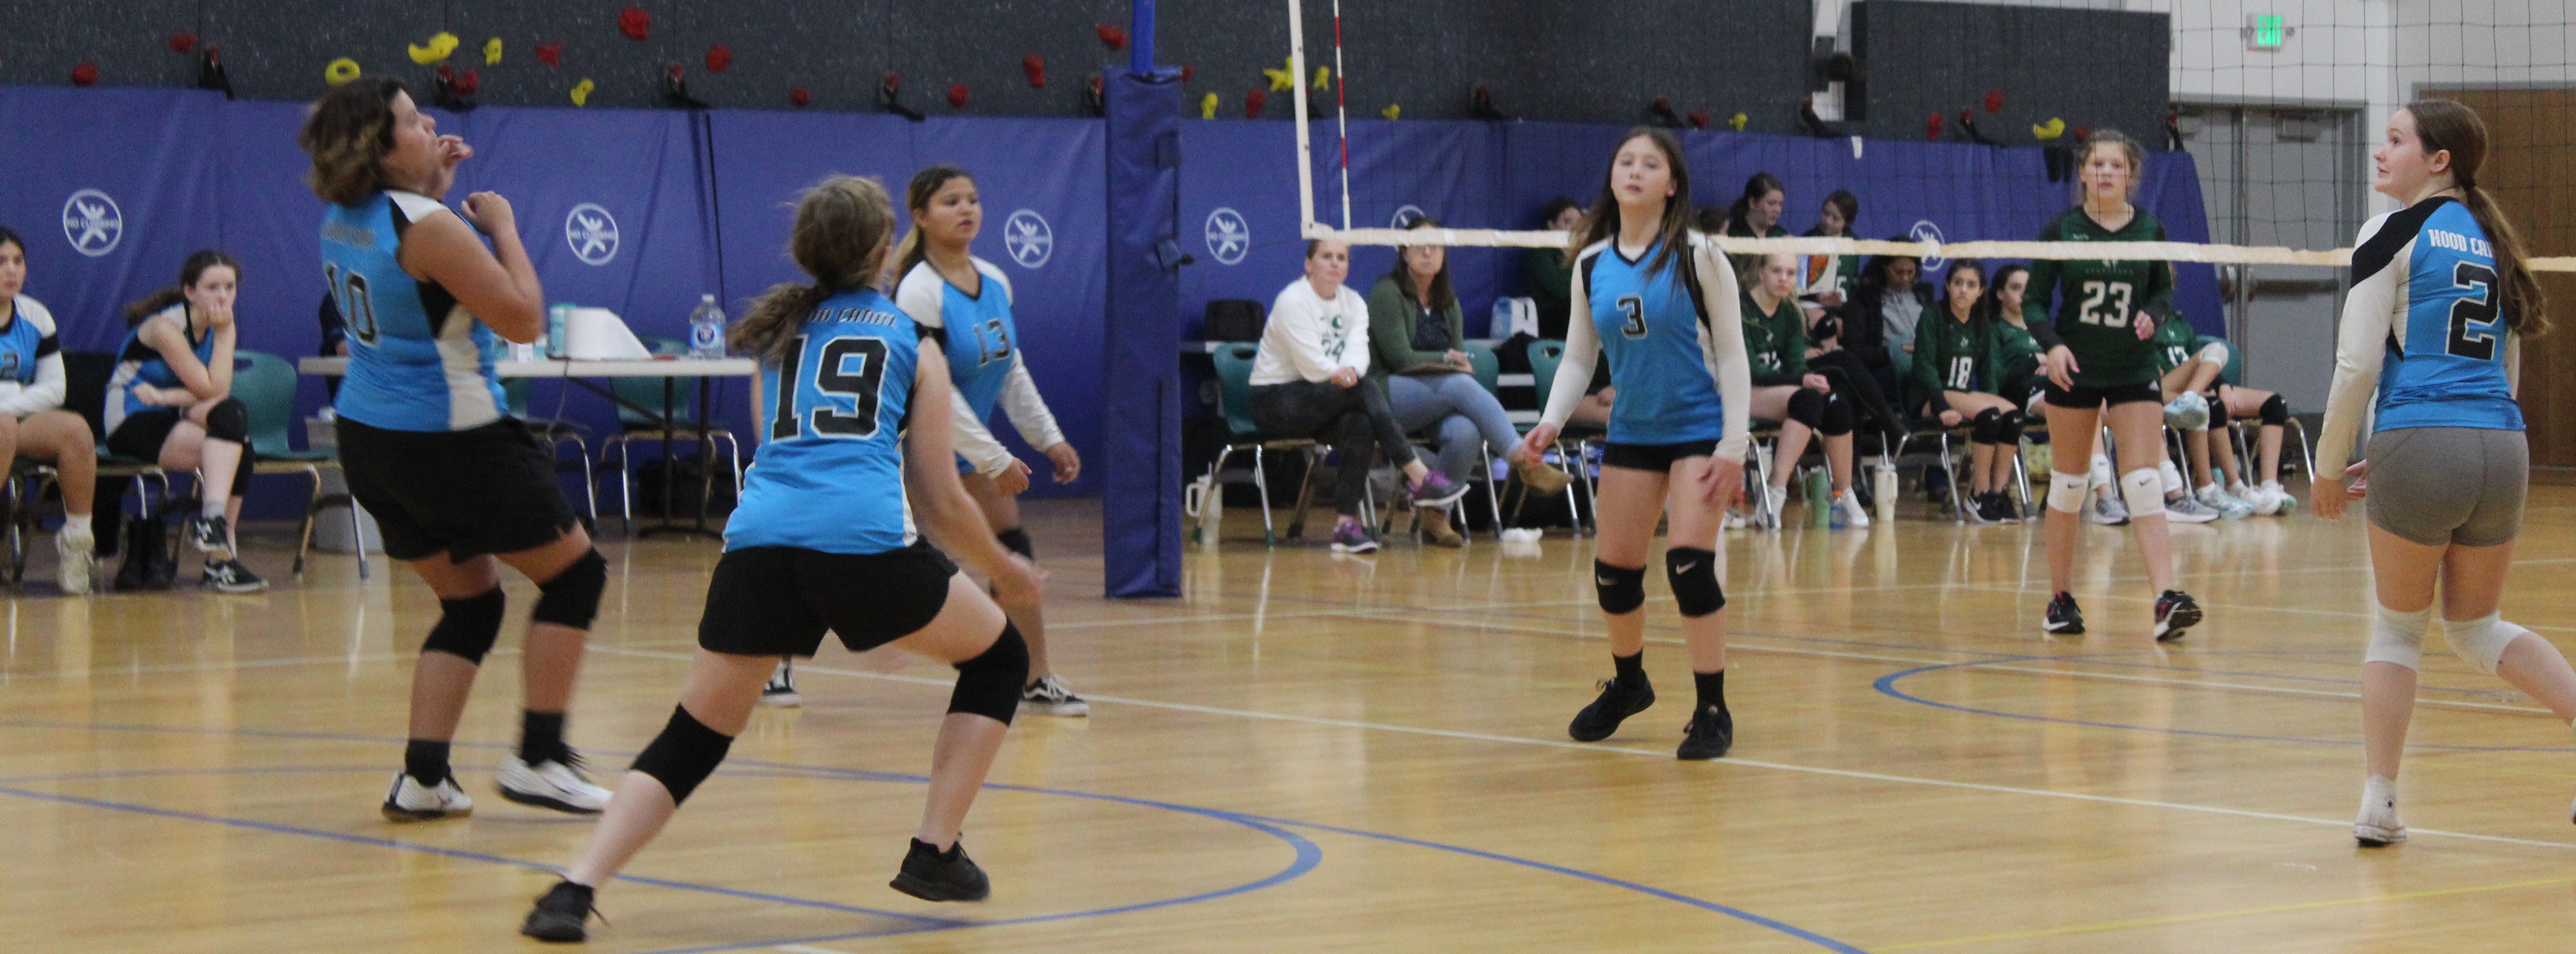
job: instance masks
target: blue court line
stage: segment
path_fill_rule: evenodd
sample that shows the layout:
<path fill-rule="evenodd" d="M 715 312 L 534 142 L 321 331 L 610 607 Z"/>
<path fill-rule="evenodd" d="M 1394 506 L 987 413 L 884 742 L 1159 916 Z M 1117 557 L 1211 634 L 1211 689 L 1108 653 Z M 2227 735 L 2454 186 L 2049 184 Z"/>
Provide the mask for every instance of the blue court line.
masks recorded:
<path fill-rule="evenodd" d="M 1896 682 L 1928 672 L 1992 665 L 2000 660 L 1986 660 L 1921 666 L 1888 674 L 1875 680 L 1871 686 L 1880 693 L 1906 702 L 1958 712 L 2037 722 L 2210 738 L 2348 746 L 2360 746 L 2362 741 L 2220 732 L 2071 719 L 1985 709 L 1936 701 L 1909 694 L 1896 688 Z M 2567 752 L 2576 750 L 2564 747 L 2471 746 L 2410 743 L 2406 748 L 2417 750 L 2506 752 Z M 2083 657 L 2032 657 L 2076 661 Z"/>
<path fill-rule="evenodd" d="M 1259 880 L 1202 894 L 1101 909 L 980 922 L 941 919 L 674 881 L 619 875 L 622 881 L 844 912 L 886 916 L 915 923 L 870 931 L 654 951 L 646 954 L 708 954 L 792 944 L 810 944 L 969 928 L 1053 922 L 1147 910 L 1212 900 L 1272 887 L 1302 876 L 1320 866 L 1321 847 L 1287 829 L 1300 828 L 1452 853 L 1585 880 L 1695 907 L 1796 938 L 1840 954 L 1868 954 L 1862 948 L 1749 911 L 1623 879 L 1534 860 L 1390 834 L 1131 797 L 1028 786 L 987 783 L 989 789 L 1077 798 L 1163 809 L 1244 825 L 1291 843 L 1298 855 L 1287 868 Z M 320 830 L 26 790 L 16 786 L 28 781 L 186 774 L 191 770 L 136 770 L 128 772 L 0 780 L 0 794 L 104 809 L 431 854 L 549 872 L 560 869 L 518 859 Z M 385 743 L 383 738 L 286 730 L 216 729 L 119 724 L 96 725 L 25 720 L 0 720 L 0 727 L 64 729 L 98 728 L 116 731 L 259 736 Z M 925 783 L 927 776 L 738 759 L 736 765 L 765 772 L 724 769 L 720 773 L 750 777 L 811 778 L 818 776 L 843 780 Z M 199 774 L 276 773 L 304 770 L 352 770 L 335 767 L 255 767 L 197 770 Z M 498 743 L 456 743 L 466 747 L 508 749 Z"/>

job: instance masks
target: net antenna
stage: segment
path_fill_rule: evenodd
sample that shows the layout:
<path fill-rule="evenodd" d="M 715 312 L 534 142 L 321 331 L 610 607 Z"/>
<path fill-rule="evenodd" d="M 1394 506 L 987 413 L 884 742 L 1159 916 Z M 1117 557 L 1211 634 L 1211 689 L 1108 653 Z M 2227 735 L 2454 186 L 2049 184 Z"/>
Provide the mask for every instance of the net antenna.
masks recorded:
<path fill-rule="evenodd" d="M 1711 236 L 1720 249 L 1730 254 L 1894 255 L 1933 259 L 2047 259 L 2148 258 L 2214 264 L 2343 267 L 2349 265 L 2352 249 L 2307 250 L 2273 246 L 2170 242 L 1886 241 L 1840 237 L 1762 238 Z M 1342 208 L 1340 229 L 1320 222 L 1316 216 L 1306 57 L 1303 47 L 1303 0 L 1287 0 L 1302 239 L 1335 239 L 1354 245 L 1388 246 L 1431 245 L 1466 247 L 1561 247 L 1568 241 L 1565 233 L 1548 230 L 1354 228 L 1352 224 L 1346 90 L 1342 52 L 1340 0 L 1332 0 L 1334 28 L 1333 44 Z M 2576 256 L 2534 257 L 2524 262 L 2531 271 L 2576 272 Z"/>

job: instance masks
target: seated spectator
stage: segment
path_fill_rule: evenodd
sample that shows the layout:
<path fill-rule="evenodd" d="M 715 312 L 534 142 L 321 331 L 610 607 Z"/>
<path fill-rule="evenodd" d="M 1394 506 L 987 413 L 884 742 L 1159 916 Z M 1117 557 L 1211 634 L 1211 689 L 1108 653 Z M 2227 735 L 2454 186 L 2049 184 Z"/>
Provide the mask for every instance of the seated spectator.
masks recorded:
<path fill-rule="evenodd" d="M 1427 245 L 1401 248 L 1394 268 L 1374 286 L 1368 298 L 1370 379 L 1384 387 L 1398 424 L 1409 433 L 1437 425 L 1440 475 L 1462 486 L 1484 460 L 1480 447 L 1500 456 L 1518 445 L 1521 436 L 1496 397 L 1474 378 L 1472 359 L 1458 347 L 1463 341 L 1463 311 L 1454 294 L 1443 246 Z M 1513 457 L 1514 468 L 1531 491 L 1548 496 L 1562 491 L 1572 479 L 1566 472 Z M 1421 518 L 1435 545 L 1462 547 L 1466 538 L 1452 526 L 1447 508 L 1426 507 Z M 1412 228 L 1437 228 L 1437 222 L 1425 216 L 1415 217 Z"/>
<path fill-rule="evenodd" d="M 1403 470 L 1416 506 L 1444 508 L 1464 495 L 1466 486 L 1451 481 L 1417 460 L 1387 401 L 1385 390 L 1366 380 L 1370 359 L 1368 308 L 1359 294 L 1341 284 L 1348 273 L 1349 251 L 1347 243 L 1312 239 L 1307 246 L 1304 277 L 1281 290 L 1272 307 L 1249 380 L 1254 421 L 1264 431 L 1279 435 L 1308 436 L 1330 444 L 1341 454 L 1334 501 L 1339 516 L 1330 547 L 1337 553 L 1370 553 L 1379 548 L 1373 530 L 1359 519 L 1371 465 L 1380 449 Z"/>
<path fill-rule="evenodd" d="M 1922 315 L 1934 305 L 1934 288 L 1921 278 L 1920 260 L 1911 256 L 1883 255 L 1870 258 L 1841 317 L 1841 345 L 1855 352 L 1879 383 L 1883 393 L 1900 393 L 1892 359 L 1898 353 L 1910 354 L 1916 327 Z M 1901 235 L 1891 241 L 1911 241 Z"/>
<path fill-rule="evenodd" d="M 1727 210 L 1723 224 L 1716 232 L 1725 236 L 1747 238 L 1789 237 L 1788 231 L 1779 224 L 1786 202 L 1785 187 L 1778 178 L 1766 172 L 1758 172 L 1747 180 L 1742 193 Z M 1739 275 L 1762 267 L 1762 255 L 1730 255 Z"/>
<path fill-rule="evenodd" d="M 2024 422 L 2022 404 L 1997 393 L 1992 332 L 1981 303 L 1985 297 L 1985 269 L 1979 261 L 1964 259 L 1951 262 L 1940 305 L 1918 330 L 1907 407 L 1922 417 L 1937 419 L 1942 427 L 1971 426 L 1970 491 L 1960 510 L 1976 523 L 2020 522 L 2022 516 L 2004 488 L 2010 484 Z"/>
<path fill-rule="evenodd" d="M 1570 318 L 1570 284 L 1572 260 L 1566 247 L 1525 248 L 1521 256 L 1521 269 L 1526 293 L 1535 303 L 1538 338 L 1563 341 Z M 1543 215 L 1545 229 L 1572 233 L 1581 222 L 1584 210 L 1569 198 L 1558 195 L 1547 202 Z"/>
<path fill-rule="evenodd" d="M 2174 316 L 2158 324 L 2155 337 L 2157 366 L 2166 371 L 2158 383 L 2167 404 L 2167 421 L 2183 431 L 2194 500 L 2228 519 L 2284 513 L 2292 498 L 2278 484 L 2279 453 L 2288 416 L 2286 400 L 2274 393 L 2224 384 L 2218 380 L 2232 354 L 2227 343 L 2214 341 L 2202 347 L 2189 321 Z M 2259 488 L 2249 486 L 2238 474 L 2236 455 L 2229 436 L 2229 421 L 2252 418 L 2262 422 L 2258 434 Z M 2185 394 L 2199 395 L 2206 411 L 2192 415 L 2181 398 Z M 2231 478 L 2223 488 L 2217 476 Z"/>
<path fill-rule="evenodd" d="M 1978 303 L 1989 337 L 1988 364 L 1994 375 L 1994 392 L 2030 413 L 2046 382 L 2038 367 L 2043 350 L 2032 336 L 2024 320 L 2023 301 L 2029 283 L 2029 268 L 2019 264 L 2004 264 L 1995 269 L 1986 294 Z"/>
<path fill-rule="evenodd" d="M 1742 325 L 1753 384 L 1748 410 L 1751 418 L 1779 423 L 1780 435 L 1767 487 L 1768 504 L 1763 515 L 1774 529 L 1780 526 L 1791 476 L 1812 434 L 1821 434 L 1833 491 L 1831 525 L 1836 528 L 1869 526 L 1870 519 L 1853 492 L 1853 408 L 1822 374 L 1809 371 L 1805 359 L 1806 338 L 1803 314 L 1795 305 L 1797 258 L 1781 252 L 1755 258 L 1760 265 L 1740 276 Z"/>
<path fill-rule="evenodd" d="M 129 334 L 117 352 L 118 363 L 109 384 L 103 415 L 108 450 L 125 457 L 155 462 L 167 471 L 198 471 L 202 508 L 190 531 L 195 548 L 208 554 L 202 577 L 204 585 L 221 593 L 243 593 L 266 589 L 267 583 L 239 561 L 235 531 L 253 467 L 246 405 L 230 395 L 237 331 L 233 309 L 239 274 L 238 262 L 218 250 L 201 250 L 185 260 L 180 283 L 128 307 Z"/>
<path fill-rule="evenodd" d="M 60 589 L 66 594 L 89 593 L 95 570 L 95 538 L 92 524 L 96 475 L 96 449 L 87 423 L 79 414 L 60 409 L 66 393 L 66 377 L 53 316 L 41 302 L 22 294 L 27 276 L 26 248 L 17 233 L 0 226 L 0 474 L 9 473 L 15 456 L 55 464 L 66 517 L 55 538 L 60 564 Z"/>
<path fill-rule="evenodd" d="M 1849 301 L 1860 272 L 1858 255 L 1809 255 L 1801 261 L 1800 302 L 1812 324 L 1827 313 L 1841 308 Z M 1859 211 L 1858 199 L 1848 190 L 1837 190 L 1828 196 L 1820 210 L 1818 225 L 1803 234 L 1807 237 L 1844 237 L 1850 233 Z"/>

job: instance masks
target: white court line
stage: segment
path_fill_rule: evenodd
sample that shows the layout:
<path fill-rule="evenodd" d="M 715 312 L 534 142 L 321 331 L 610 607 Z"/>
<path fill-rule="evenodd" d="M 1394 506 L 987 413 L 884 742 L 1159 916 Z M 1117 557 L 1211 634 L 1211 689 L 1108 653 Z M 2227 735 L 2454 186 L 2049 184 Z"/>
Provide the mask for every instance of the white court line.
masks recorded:
<path fill-rule="evenodd" d="M 803 944 L 774 945 L 773 950 L 788 952 L 792 954 L 850 954 L 848 952 L 835 949 Z"/>
<path fill-rule="evenodd" d="M 1897 775 L 1733 758 L 1714 761 L 1718 766 L 1738 766 L 1882 782 L 1916 784 L 1959 789 L 2182 811 L 2350 828 L 2348 821 L 2219 807 Z M 1091 695 L 1092 701 L 1184 712 L 1475 741 L 1529 745 L 1589 752 L 1672 759 L 1668 752 L 1595 744 L 1272 713 L 1098 695 Z M 2411 834 L 2560 849 L 2576 849 L 2576 844 L 2410 827 Z M 954 681 L 810 666 L 797 671 L 901 682 L 944 688 Z M 690 658 L 681 654 L 615 649 L 600 649 L 618 655 Z"/>

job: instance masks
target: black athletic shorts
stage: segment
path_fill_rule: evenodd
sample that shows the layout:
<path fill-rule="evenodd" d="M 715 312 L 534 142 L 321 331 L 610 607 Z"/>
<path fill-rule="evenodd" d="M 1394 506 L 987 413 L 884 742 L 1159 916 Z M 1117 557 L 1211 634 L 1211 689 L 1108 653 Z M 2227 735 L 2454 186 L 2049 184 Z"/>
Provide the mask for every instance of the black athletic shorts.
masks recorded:
<path fill-rule="evenodd" d="M 418 432 L 376 428 L 340 417 L 336 429 L 339 454 L 353 498 L 379 523 L 387 556 L 400 560 L 416 560 L 444 551 L 457 561 L 476 555 L 519 552 L 547 544 L 578 524 L 575 514 L 559 487 L 553 459 L 520 420 L 506 416 L 487 425 L 462 431 Z"/>
<path fill-rule="evenodd" d="M 1701 440 L 1669 444 L 1637 444 L 1605 443 L 1602 461 L 1603 465 L 1666 474 L 1675 461 L 1696 456 L 1713 456 L 1718 441 L 1713 440 Z"/>
<path fill-rule="evenodd" d="M 763 546 L 726 551 L 713 572 L 699 630 L 699 645 L 712 652 L 753 656 L 813 656 L 828 628 L 853 652 L 863 652 L 915 633 L 930 624 L 944 607 L 956 565 L 925 541 L 902 549 L 874 554 L 839 554 L 797 547 Z"/>
<path fill-rule="evenodd" d="M 115 431 L 108 435 L 105 444 L 108 451 L 119 456 L 149 462 L 158 462 L 161 449 L 171 432 L 182 419 L 182 408 L 164 407 L 131 412 L 124 417 Z"/>
<path fill-rule="evenodd" d="M 2080 385 L 2070 388 L 2061 389 L 2053 382 L 2046 382 L 2045 386 L 2046 402 L 2051 405 L 2073 409 L 2086 409 L 2140 402 L 2163 404 L 2159 386 L 2154 382 L 2103 387 Z"/>

